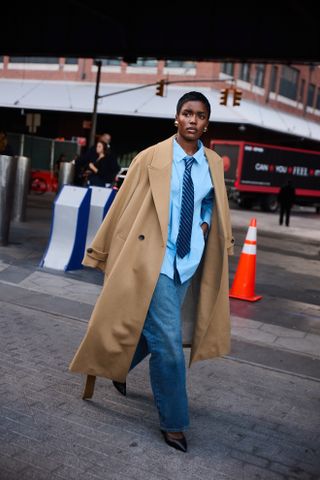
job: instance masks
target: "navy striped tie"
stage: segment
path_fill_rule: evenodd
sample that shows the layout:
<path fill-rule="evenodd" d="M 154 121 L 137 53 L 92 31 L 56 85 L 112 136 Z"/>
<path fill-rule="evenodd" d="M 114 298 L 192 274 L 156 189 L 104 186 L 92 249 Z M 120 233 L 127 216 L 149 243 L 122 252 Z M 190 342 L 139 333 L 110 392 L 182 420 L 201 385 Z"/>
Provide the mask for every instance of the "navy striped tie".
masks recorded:
<path fill-rule="evenodd" d="M 190 249 L 191 237 L 193 220 L 194 206 L 194 187 L 191 175 L 191 170 L 194 159 L 193 157 L 184 157 L 185 165 L 185 170 L 183 180 L 182 195 L 182 199 L 180 217 L 179 232 L 177 237 L 177 241 L 176 245 L 177 255 L 181 258 L 185 257 L 189 253 Z"/>

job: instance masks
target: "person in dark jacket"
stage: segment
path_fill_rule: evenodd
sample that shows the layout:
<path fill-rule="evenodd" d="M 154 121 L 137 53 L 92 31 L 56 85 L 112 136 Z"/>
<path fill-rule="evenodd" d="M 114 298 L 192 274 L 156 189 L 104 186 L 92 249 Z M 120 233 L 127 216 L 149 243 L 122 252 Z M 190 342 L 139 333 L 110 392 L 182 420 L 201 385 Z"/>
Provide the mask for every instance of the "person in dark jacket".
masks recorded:
<path fill-rule="evenodd" d="M 7 132 L 2 129 L 0 129 L 0 155 L 14 156 L 14 152 L 12 146 L 8 143 Z"/>
<path fill-rule="evenodd" d="M 97 142 L 87 149 L 84 153 L 80 155 L 75 163 L 75 172 L 76 184 L 81 186 L 85 186 L 88 181 L 88 170 L 90 174 L 89 163 L 95 163 L 98 157 L 97 148 Z M 109 162 L 111 159 L 115 169 L 117 168 L 116 174 L 120 169 L 120 168 L 117 162 L 116 157 L 111 149 L 110 145 L 111 141 L 111 135 L 108 133 L 104 133 L 99 136 L 97 141 L 100 141 L 106 144 L 109 158 Z"/>
<path fill-rule="evenodd" d="M 278 200 L 280 205 L 280 210 L 279 223 L 281 226 L 285 215 L 285 222 L 286 226 L 289 226 L 291 210 L 295 202 L 295 190 L 291 180 L 288 180 L 286 184 L 282 186 L 279 192 L 278 196 Z"/>
<path fill-rule="evenodd" d="M 97 160 L 91 161 L 88 166 L 88 170 L 89 174 L 88 179 L 88 184 L 91 186 L 100 186 L 104 187 L 108 184 L 112 184 L 120 168 L 115 158 L 108 149 L 108 145 L 104 141 L 99 140 L 96 145 Z"/>

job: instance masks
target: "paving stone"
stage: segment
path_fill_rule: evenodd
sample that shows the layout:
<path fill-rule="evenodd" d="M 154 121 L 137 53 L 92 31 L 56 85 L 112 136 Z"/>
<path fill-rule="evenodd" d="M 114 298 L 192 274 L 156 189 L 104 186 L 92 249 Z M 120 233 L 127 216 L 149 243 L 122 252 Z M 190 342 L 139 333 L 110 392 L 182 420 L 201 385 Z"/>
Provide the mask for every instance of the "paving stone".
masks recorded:
<path fill-rule="evenodd" d="M 23 462 L 21 462 L 17 459 L 15 459 L 10 455 L 8 456 L 0 452 L 0 465 L 1 469 L 0 469 L 0 473 L 1 475 L 1 470 L 2 468 L 6 469 L 9 472 L 14 472 L 14 473 L 17 477 L 21 471 L 25 469 L 27 464 Z"/>
<path fill-rule="evenodd" d="M 80 399 L 85 377 L 68 372 L 68 366 L 86 330 L 88 317 L 92 308 L 82 297 L 88 284 L 81 275 L 67 276 L 32 270 L 31 263 L 14 272 L 16 284 L 0 284 L 0 442 L 0 477 L 9 480 L 72 480 L 174 480 L 311 480 L 316 480 L 320 457 L 319 410 L 320 384 L 316 377 L 317 362 L 297 352 L 289 353 L 280 344 L 270 349 L 275 338 L 299 342 L 307 338 L 306 346 L 311 354 L 319 337 L 309 331 L 316 326 L 316 309 L 296 301 L 297 329 L 290 329 L 290 323 L 279 325 L 267 322 L 269 307 L 258 317 L 251 317 L 257 306 L 241 306 L 241 314 L 234 316 L 234 326 L 243 335 L 249 333 L 251 344 L 244 339 L 238 342 L 233 357 L 225 357 L 194 364 L 187 372 L 190 406 L 191 427 L 187 434 L 189 449 L 187 455 L 172 449 L 164 442 L 159 430 L 158 415 L 152 398 L 147 359 L 128 376 L 128 398 L 121 398 L 108 380 L 98 378 L 93 399 L 87 402 Z M 74 293 L 73 300 L 63 297 L 79 285 L 78 296 Z M 90 290 L 93 296 L 100 288 L 98 280 Z M 277 312 L 285 312 L 284 306 L 276 302 Z M 306 320 L 307 311 L 312 317 L 309 328 Z M 41 282 L 46 282 L 46 293 L 41 292 Z M 186 350 L 185 355 L 188 363 L 190 351 Z M 18 254 L 24 263 L 28 258 Z M 1 257 L 6 266 L 11 262 Z M 290 310 L 294 301 L 285 306 Z M 7 267 L 2 269 L 3 279 Z M 250 313 L 245 319 L 244 310 Z"/>

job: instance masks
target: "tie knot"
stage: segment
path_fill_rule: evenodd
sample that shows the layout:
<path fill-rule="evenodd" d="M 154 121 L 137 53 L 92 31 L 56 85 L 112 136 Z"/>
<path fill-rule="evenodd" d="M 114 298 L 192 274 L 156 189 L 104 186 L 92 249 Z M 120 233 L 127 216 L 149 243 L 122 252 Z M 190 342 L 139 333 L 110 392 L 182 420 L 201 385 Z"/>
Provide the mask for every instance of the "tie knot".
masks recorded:
<path fill-rule="evenodd" d="M 192 165 L 194 160 L 194 157 L 185 157 L 184 159 L 185 163 L 185 167 L 187 170 L 191 170 Z"/>

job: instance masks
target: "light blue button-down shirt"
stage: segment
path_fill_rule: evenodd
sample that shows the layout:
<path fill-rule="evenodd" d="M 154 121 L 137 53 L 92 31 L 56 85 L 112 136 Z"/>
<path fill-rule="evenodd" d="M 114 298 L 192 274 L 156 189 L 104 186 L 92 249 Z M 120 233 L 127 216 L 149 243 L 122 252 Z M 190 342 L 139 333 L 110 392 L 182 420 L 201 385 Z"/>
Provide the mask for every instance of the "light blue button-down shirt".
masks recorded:
<path fill-rule="evenodd" d="M 187 155 L 180 145 L 174 139 L 173 146 L 173 159 L 171 181 L 171 187 L 169 213 L 168 236 L 166 250 L 164 260 L 161 269 L 162 273 L 173 279 L 174 277 L 174 261 L 176 257 L 176 266 L 182 283 L 192 277 L 196 270 L 200 262 L 203 253 L 205 242 L 201 224 L 205 221 L 210 227 L 214 198 L 214 191 L 208 163 L 206 159 L 202 142 L 198 140 L 198 151 L 192 156 L 195 160 L 192 165 L 191 174 L 194 185 L 194 211 L 190 251 L 184 258 L 176 256 L 176 240 L 178 235 L 179 228 L 182 194 L 183 177 L 185 169 L 185 164 L 184 159 Z"/>

